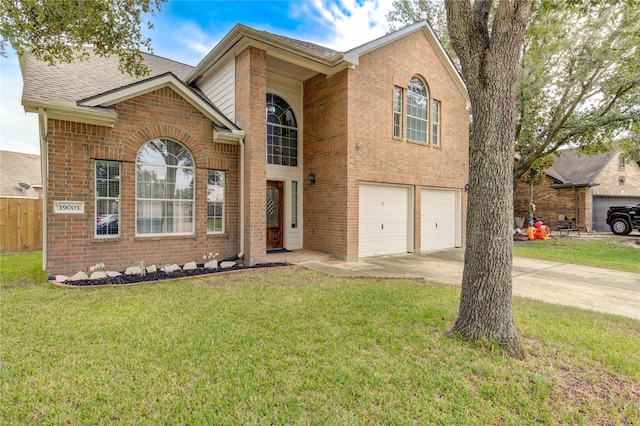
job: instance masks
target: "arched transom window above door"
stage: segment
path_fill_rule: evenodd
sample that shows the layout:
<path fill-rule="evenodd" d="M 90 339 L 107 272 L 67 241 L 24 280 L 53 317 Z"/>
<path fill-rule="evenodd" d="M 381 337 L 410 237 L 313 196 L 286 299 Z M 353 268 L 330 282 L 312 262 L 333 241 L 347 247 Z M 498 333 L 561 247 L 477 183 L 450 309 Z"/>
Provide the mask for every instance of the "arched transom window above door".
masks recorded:
<path fill-rule="evenodd" d="M 267 128 L 266 132 L 267 154 L 267 163 L 277 165 L 298 167 L 298 131 L 296 118 L 289 104 L 282 98 L 274 94 L 268 93 L 266 96 L 266 114 Z"/>

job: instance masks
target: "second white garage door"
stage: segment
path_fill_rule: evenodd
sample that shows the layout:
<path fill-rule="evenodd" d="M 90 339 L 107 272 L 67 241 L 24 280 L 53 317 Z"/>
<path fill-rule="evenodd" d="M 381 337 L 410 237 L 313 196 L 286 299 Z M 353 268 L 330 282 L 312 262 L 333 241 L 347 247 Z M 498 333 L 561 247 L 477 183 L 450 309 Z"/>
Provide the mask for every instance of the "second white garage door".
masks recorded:
<path fill-rule="evenodd" d="M 409 188 L 402 187 L 361 184 L 359 191 L 359 256 L 363 257 L 390 254 L 404 253 L 408 252 L 409 234 Z"/>
<path fill-rule="evenodd" d="M 457 205 L 458 191 L 450 190 L 423 189 L 421 195 L 421 251 L 448 248 L 453 248 L 459 245 L 457 238 L 457 233 L 459 218 L 460 217 Z"/>

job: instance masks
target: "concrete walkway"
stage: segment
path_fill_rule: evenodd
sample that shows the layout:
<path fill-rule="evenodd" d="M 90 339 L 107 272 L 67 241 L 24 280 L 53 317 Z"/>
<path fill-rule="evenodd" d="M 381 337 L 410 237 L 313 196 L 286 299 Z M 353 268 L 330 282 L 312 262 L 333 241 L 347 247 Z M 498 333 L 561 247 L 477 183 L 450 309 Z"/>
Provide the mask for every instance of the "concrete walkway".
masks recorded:
<path fill-rule="evenodd" d="M 572 306 L 640 319 L 640 274 L 519 257 L 513 257 L 513 294 L 550 303 Z M 464 249 L 453 249 L 433 252 L 419 255 L 408 254 L 367 258 L 354 262 L 347 262 L 324 258 L 304 260 L 296 263 L 306 267 L 339 276 L 404 277 L 423 278 L 429 281 L 461 285 L 464 255 Z"/>

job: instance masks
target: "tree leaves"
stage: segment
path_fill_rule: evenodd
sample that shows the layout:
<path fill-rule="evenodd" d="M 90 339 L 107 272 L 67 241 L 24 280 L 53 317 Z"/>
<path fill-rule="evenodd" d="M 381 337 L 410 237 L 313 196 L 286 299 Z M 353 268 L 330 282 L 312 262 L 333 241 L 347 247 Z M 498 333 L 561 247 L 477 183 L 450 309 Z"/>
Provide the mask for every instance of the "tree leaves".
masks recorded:
<path fill-rule="evenodd" d="M 141 30 L 144 16 L 159 11 L 162 0 L 0 0 L 0 54 L 6 57 L 6 48 L 8 43 L 21 55 L 27 52 L 38 59 L 51 65 L 62 62 L 68 63 L 78 60 L 86 60 L 89 56 L 84 47 L 91 44 L 95 53 L 101 56 L 119 55 L 120 59 L 119 67 L 122 72 L 136 77 L 149 74 L 149 70 L 142 62 L 141 50 L 151 51 L 151 39 L 142 37 Z M 152 23 L 146 22 L 147 28 L 152 28 Z"/>
<path fill-rule="evenodd" d="M 391 10 L 387 13 L 386 18 L 390 25 L 390 30 L 394 31 L 406 26 L 422 21 L 427 20 L 447 52 L 451 58 L 456 58 L 455 52 L 453 52 L 448 35 L 446 17 L 443 0 L 394 0 Z"/>
<path fill-rule="evenodd" d="M 639 99 L 640 76 L 638 72 L 640 64 L 637 47 L 640 41 L 640 10 L 634 2 L 582 1 L 539 1 L 527 33 L 518 85 L 518 116 L 516 149 L 522 154 L 516 166 L 514 178 L 516 183 L 538 159 L 550 155 L 567 146 L 578 146 L 582 151 L 594 154 L 611 149 L 615 140 L 633 129 L 640 118 Z"/>

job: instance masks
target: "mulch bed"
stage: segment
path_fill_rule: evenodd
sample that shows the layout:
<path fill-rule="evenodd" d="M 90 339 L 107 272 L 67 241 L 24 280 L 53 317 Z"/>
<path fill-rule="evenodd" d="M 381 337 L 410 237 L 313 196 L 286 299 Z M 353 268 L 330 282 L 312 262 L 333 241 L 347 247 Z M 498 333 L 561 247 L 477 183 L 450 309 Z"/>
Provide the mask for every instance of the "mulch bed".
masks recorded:
<path fill-rule="evenodd" d="M 67 287 L 88 287 L 99 286 L 128 285 L 178 279 L 198 276 L 247 270 L 254 270 L 266 268 L 273 268 L 277 267 L 290 266 L 288 263 L 262 263 L 251 266 L 246 266 L 238 264 L 230 268 L 220 269 L 209 269 L 202 267 L 190 270 L 183 270 L 175 271 L 169 274 L 163 271 L 159 271 L 142 275 L 121 275 L 117 277 L 107 278 L 102 279 L 67 281 L 60 283 L 56 281 L 54 276 L 50 276 L 49 280 L 52 284 Z"/>

